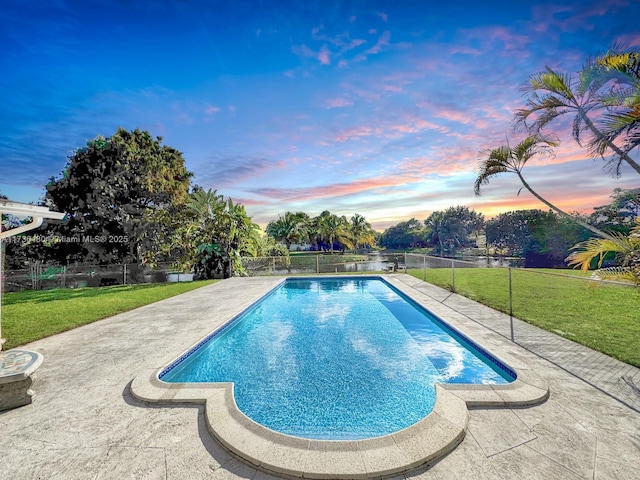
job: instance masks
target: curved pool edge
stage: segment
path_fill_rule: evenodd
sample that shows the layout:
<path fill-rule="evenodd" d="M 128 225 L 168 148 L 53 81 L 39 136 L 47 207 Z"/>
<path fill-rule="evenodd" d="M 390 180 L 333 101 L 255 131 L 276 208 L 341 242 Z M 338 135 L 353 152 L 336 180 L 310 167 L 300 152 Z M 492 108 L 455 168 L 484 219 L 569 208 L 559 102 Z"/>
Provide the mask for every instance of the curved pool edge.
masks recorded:
<path fill-rule="evenodd" d="M 168 358 L 158 367 L 146 369 L 131 382 L 130 391 L 133 397 L 144 403 L 163 404 L 204 404 L 206 424 L 211 435 L 226 449 L 241 460 L 255 468 L 280 477 L 337 479 L 376 478 L 392 476 L 430 465 L 450 452 L 463 440 L 466 434 L 470 408 L 514 408 L 532 406 L 543 402 L 550 396 L 546 380 L 538 375 L 512 346 L 495 339 L 492 333 L 470 328 L 463 315 L 393 277 L 374 275 L 392 285 L 468 339 L 488 352 L 514 372 L 517 379 L 509 383 L 498 385 L 436 384 L 436 399 L 433 411 L 417 423 L 393 434 L 362 440 L 314 440 L 291 436 L 273 431 L 253 421 L 239 410 L 235 402 L 232 383 L 168 383 L 159 379 L 160 373 L 180 356 Z M 242 304 L 216 319 L 214 332 L 284 281 L 286 278 L 272 279 Z M 185 350 L 182 355 L 190 351 L 203 337 L 199 336 L 189 349 Z"/>
<path fill-rule="evenodd" d="M 131 393 L 137 400 L 148 403 L 175 404 L 195 403 L 205 405 L 205 419 L 210 434 L 230 452 L 252 466 L 268 473 L 286 477 L 334 479 L 378 478 L 395 475 L 428 465 L 449 453 L 465 438 L 469 415 L 468 409 L 474 407 L 521 407 L 544 402 L 550 394 L 545 380 L 532 371 L 518 371 L 518 379 L 511 383 L 500 385 L 436 384 L 436 401 L 432 412 L 415 424 L 392 434 L 361 440 L 315 440 L 286 435 L 269 429 L 255 422 L 239 410 L 235 402 L 232 383 L 168 383 L 158 379 L 162 368 L 148 370 L 133 380 L 130 386 Z"/>

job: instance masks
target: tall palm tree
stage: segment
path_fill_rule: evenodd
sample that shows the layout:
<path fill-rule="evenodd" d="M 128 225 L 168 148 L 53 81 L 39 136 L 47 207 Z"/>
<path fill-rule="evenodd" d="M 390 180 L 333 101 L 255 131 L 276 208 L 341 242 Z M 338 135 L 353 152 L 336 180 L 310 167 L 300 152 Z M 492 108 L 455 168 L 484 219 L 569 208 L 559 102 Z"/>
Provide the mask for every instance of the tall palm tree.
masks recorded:
<path fill-rule="evenodd" d="M 369 222 L 367 222 L 366 218 L 361 215 L 356 213 L 351 218 L 347 227 L 348 235 L 351 244 L 351 248 L 356 252 L 360 244 L 366 244 L 373 245 L 375 242 L 375 235 Z"/>
<path fill-rule="evenodd" d="M 579 218 L 562 210 L 545 199 L 532 189 L 523 177 L 522 170 L 530 159 L 539 155 L 550 155 L 557 143 L 553 138 L 536 135 L 527 137 L 515 146 L 504 145 L 494 149 L 480 151 L 481 159 L 478 165 L 478 175 L 475 181 L 474 188 L 475 194 L 479 196 L 483 185 L 488 184 L 491 178 L 502 173 L 515 173 L 519 178 L 523 186 L 536 198 L 558 214 L 575 222 L 599 236 L 616 242 L 616 238 L 585 222 Z"/>
<path fill-rule="evenodd" d="M 607 108 L 608 112 L 600 117 L 598 125 L 602 133 L 602 137 L 593 137 L 589 145 L 593 152 L 603 156 L 607 149 L 609 143 L 617 142 L 623 152 L 627 154 L 632 150 L 640 146 L 640 52 L 634 51 L 626 51 L 621 47 L 615 45 L 603 55 L 590 59 L 581 74 L 583 89 L 590 89 L 599 95 L 602 102 Z M 618 157 L 618 162 L 623 161 Z"/>
<path fill-rule="evenodd" d="M 539 133 L 541 129 L 558 117 L 573 114 L 573 136 L 579 145 L 583 145 L 582 134 L 587 131 L 592 135 L 588 145 L 598 145 L 598 150 L 590 149 L 591 154 L 597 153 L 603 156 L 607 150 L 614 152 L 614 157 L 609 164 L 611 171 L 616 177 L 619 173 L 620 167 L 622 161 L 626 162 L 640 175 L 640 165 L 629 156 L 628 152 L 622 149 L 614 142 L 614 138 L 608 138 L 594 123 L 589 115 L 600 110 L 607 108 L 600 94 L 603 78 L 598 79 L 594 76 L 584 74 L 581 79 L 573 80 L 570 75 L 557 73 L 547 66 L 545 71 L 532 75 L 523 90 L 528 96 L 525 108 L 518 109 L 515 114 L 515 127 L 523 128 L 531 133 Z"/>
<path fill-rule="evenodd" d="M 590 267 L 593 259 L 598 258 L 598 268 L 594 273 L 598 278 L 629 281 L 640 287 L 640 219 L 638 219 L 637 224 L 626 237 L 618 232 L 613 234 L 617 241 L 613 241 L 606 239 L 590 239 L 575 246 L 576 250 L 566 259 L 570 265 L 581 268 L 585 273 Z M 603 260 L 608 253 L 615 253 L 621 262 L 620 266 L 602 268 Z"/>
<path fill-rule="evenodd" d="M 348 222 L 345 216 L 338 216 L 333 214 L 321 216 L 319 220 L 319 232 L 323 239 L 328 240 L 330 247 L 330 251 L 333 252 L 333 245 L 336 240 L 349 246 L 349 237 L 347 231 Z"/>

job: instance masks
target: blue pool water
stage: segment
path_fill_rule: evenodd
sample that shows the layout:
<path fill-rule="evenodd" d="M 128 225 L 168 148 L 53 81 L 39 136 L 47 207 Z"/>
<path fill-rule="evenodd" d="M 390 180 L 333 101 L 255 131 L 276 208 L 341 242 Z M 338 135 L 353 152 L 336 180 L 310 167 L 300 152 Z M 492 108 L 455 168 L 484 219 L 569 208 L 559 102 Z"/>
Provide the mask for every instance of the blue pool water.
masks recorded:
<path fill-rule="evenodd" d="M 234 396 L 239 409 L 256 422 L 281 433 L 308 438 L 340 440 L 367 438 L 388 434 L 414 424 L 431 412 L 435 401 L 435 382 L 504 384 L 515 379 L 514 373 L 486 355 L 439 320 L 379 278 L 337 279 L 316 279 L 288 280 L 205 342 L 162 371 L 159 378 L 167 382 L 234 382 Z"/>

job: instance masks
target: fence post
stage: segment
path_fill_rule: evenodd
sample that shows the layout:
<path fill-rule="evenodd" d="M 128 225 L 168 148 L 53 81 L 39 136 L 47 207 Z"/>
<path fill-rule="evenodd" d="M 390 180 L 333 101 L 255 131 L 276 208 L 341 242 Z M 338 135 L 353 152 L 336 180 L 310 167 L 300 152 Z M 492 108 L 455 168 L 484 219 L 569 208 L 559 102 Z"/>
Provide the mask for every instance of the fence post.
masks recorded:
<path fill-rule="evenodd" d="M 317 274 L 321 273 L 319 271 L 319 255 L 316 255 L 316 272 Z"/>
<path fill-rule="evenodd" d="M 123 285 L 127 285 L 127 263 L 123 264 Z"/>
<path fill-rule="evenodd" d="M 511 267 L 508 267 L 508 279 L 509 301 L 509 306 L 510 326 L 510 330 L 511 340 L 513 343 L 514 339 L 514 333 L 512 303 L 512 282 Z"/>
<path fill-rule="evenodd" d="M 423 255 L 423 281 L 427 281 L 426 261 L 426 255 Z"/>
<path fill-rule="evenodd" d="M 455 293 L 455 269 L 454 262 L 455 262 L 452 258 L 451 263 L 452 279 L 451 292 Z"/>
<path fill-rule="evenodd" d="M 66 286 L 66 266 L 63 266 L 62 269 L 62 287 L 65 288 Z"/>

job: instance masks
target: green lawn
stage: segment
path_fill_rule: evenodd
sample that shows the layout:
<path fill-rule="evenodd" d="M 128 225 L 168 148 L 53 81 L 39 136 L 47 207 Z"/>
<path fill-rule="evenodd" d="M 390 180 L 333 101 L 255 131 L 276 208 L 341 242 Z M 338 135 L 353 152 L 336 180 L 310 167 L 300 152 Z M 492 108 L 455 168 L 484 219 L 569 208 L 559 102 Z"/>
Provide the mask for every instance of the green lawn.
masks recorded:
<path fill-rule="evenodd" d="M 26 291 L 2 294 L 2 336 L 8 340 L 2 349 L 8 349 L 142 306 L 167 298 L 213 283 L 214 280 L 164 284 L 148 284 L 76 289 L 56 289 L 41 291 Z"/>
<path fill-rule="evenodd" d="M 560 270 L 561 275 L 552 275 L 553 270 L 512 269 L 513 313 L 516 317 L 616 358 L 632 365 L 640 367 L 640 290 L 635 288 L 588 281 L 580 271 Z M 508 281 L 508 269 L 498 269 L 461 268 L 455 270 L 455 288 L 457 293 L 501 311 L 509 313 Z M 447 289 L 451 289 L 451 269 L 427 269 L 427 281 Z M 423 270 L 415 269 L 408 272 L 417 278 L 423 279 Z"/>

